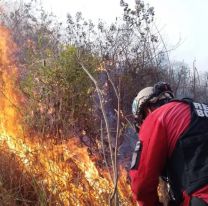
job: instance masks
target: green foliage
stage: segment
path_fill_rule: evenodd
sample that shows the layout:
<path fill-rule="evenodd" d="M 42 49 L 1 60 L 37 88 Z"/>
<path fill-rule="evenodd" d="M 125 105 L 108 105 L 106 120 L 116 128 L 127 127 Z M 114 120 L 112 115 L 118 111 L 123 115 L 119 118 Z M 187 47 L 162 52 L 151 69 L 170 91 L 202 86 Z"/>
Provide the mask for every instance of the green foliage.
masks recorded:
<path fill-rule="evenodd" d="M 77 50 L 75 47 L 67 46 L 62 51 L 57 59 L 47 63 L 46 61 L 44 66 L 39 67 L 39 65 L 33 65 L 29 72 L 22 82 L 21 87 L 24 92 L 28 95 L 28 103 L 29 101 L 28 109 L 30 110 L 27 121 L 32 127 L 37 129 L 45 134 L 51 133 L 55 135 L 65 135 L 69 133 L 69 130 L 76 129 L 82 129 L 91 132 L 95 125 L 95 118 L 93 114 L 93 104 L 92 95 L 94 91 L 93 85 L 88 77 L 81 68 L 77 61 Z M 86 53 L 83 53 L 82 57 L 90 71 L 94 75 L 96 75 L 96 71 L 99 61 L 94 57 Z"/>

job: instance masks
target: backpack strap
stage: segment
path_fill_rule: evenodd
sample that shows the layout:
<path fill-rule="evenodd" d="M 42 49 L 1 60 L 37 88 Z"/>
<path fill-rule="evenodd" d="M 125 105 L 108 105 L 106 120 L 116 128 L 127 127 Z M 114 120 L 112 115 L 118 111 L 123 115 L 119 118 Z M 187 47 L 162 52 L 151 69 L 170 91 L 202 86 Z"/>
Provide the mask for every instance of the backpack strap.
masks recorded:
<path fill-rule="evenodd" d="M 193 99 L 186 97 L 184 98 L 175 98 L 169 101 L 170 102 L 183 102 L 189 104 L 190 105 L 191 103 L 192 105 Z"/>

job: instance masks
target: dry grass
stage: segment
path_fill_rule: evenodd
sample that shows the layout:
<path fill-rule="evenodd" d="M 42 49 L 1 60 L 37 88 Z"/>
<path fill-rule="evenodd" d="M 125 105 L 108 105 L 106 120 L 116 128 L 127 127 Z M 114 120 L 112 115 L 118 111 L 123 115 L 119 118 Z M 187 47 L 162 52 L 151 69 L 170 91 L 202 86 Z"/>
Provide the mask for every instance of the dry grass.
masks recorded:
<path fill-rule="evenodd" d="M 23 171 L 20 167 L 20 166 L 18 158 L 14 155 L 8 152 L 3 152 L 3 150 L 1 150 L 0 155 L 0 206 L 38 206 L 53 205 L 52 202 L 52 198 L 49 199 L 50 195 L 45 195 L 48 193 L 47 192 L 44 187 L 36 182 L 35 178 L 34 178 L 26 172 Z"/>

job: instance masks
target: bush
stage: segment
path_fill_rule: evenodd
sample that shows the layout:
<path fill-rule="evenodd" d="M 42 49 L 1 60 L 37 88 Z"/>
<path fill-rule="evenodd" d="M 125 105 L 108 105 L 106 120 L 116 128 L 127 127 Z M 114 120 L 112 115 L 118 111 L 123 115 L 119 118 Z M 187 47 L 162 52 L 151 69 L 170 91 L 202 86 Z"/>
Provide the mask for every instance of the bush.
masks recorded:
<path fill-rule="evenodd" d="M 91 81 L 81 68 L 77 61 L 76 54 L 78 49 L 68 46 L 63 49 L 58 58 L 51 61 L 45 62 L 43 66 L 37 65 L 33 65 L 24 79 L 21 83 L 21 87 L 24 93 L 29 97 L 26 111 L 27 115 L 26 121 L 31 127 L 44 134 L 52 134 L 56 136 L 65 136 L 69 134 L 69 131 L 73 131 L 84 130 L 89 132 L 89 133 L 93 131 L 96 122 L 93 114 L 92 97 L 94 90 Z M 82 58 L 92 74 L 95 75 L 98 62 L 96 58 L 86 53 L 82 53 Z"/>

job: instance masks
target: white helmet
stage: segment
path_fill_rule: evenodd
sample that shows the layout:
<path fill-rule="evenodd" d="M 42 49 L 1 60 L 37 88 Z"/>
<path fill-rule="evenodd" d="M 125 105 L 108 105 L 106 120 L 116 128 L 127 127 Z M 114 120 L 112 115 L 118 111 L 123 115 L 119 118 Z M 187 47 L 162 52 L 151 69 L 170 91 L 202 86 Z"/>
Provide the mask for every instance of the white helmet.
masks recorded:
<path fill-rule="evenodd" d="M 132 112 L 135 118 L 139 118 L 138 122 L 139 121 L 143 121 L 145 117 L 143 113 L 146 106 L 150 104 L 156 104 L 160 102 L 160 105 L 156 105 L 159 106 L 167 102 L 174 97 L 174 96 L 170 87 L 169 84 L 168 84 L 164 82 L 158 82 L 158 83 L 153 86 L 155 87 L 147 87 L 141 90 L 135 98 L 132 105 Z M 164 101 L 159 101 L 159 100 L 163 100 Z"/>
<path fill-rule="evenodd" d="M 136 116 L 138 112 L 139 107 L 147 100 L 148 100 L 150 96 L 154 93 L 153 91 L 153 87 L 147 87 L 143 89 L 142 89 L 134 99 L 133 101 L 132 108 L 132 112 L 134 116 Z"/>

